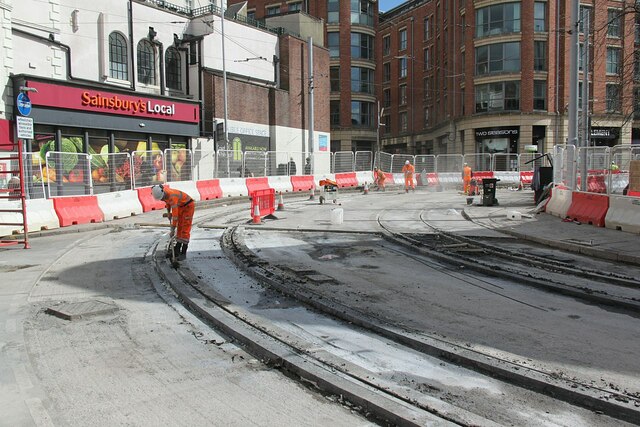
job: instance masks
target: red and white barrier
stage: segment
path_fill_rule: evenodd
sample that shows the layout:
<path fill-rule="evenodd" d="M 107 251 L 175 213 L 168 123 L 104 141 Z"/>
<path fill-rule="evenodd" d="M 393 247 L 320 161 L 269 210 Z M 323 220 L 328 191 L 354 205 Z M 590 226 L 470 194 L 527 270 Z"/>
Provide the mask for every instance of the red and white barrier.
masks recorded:
<path fill-rule="evenodd" d="M 360 172 L 356 172 L 356 178 L 359 186 L 364 186 L 366 182 L 366 184 L 372 185 L 372 184 L 374 180 L 372 171 L 358 171 Z"/>
<path fill-rule="evenodd" d="M 52 198 L 55 211 L 58 217 L 60 226 L 63 227 L 73 225 L 92 223 L 98 223 L 104 221 L 104 215 L 98 205 L 97 196 L 73 196 L 69 197 L 56 197 Z"/>
<path fill-rule="evenodd" d="M 355 172 L 351 172 L 349 173 L 339 173 L 335 174 L 336 182 L 339 188 L 344 188 L 357 187 L 358 183 Z"/>
<path fill-rule="evenodd" d="M 440 184 L 445 188 L 457 188 L 463 184 L 461 172 L 446 172 L 444 173 L 436 173 Z"/>
<path fill-rule="evenodd" d="M 277 193 L 281 192 L 284 193 L 293 192 L 293 187 L 291 179 L 291 176 L 275 176 L 271 177 L 268 177 L 268 181 L 269 187 L 274 189 Z"/>
<path fill-rule="evenodd" d="M 220 187 L 220 183 L 218 179 L 213 179 L 209 180 L 202 180 L 195 182 L 199 193 L 200 200 L 211 200 L 221 198 L 223 194 Z"/>
<path fill-rule="evenodd" d="M 33 199 L 26 200 L 27 224 L 29 232 L 34 232 L 44 230 L 50 230 L 59 228 L 60 224 L 54 208 L 52 199 Z M 23 222 L 22 214 L 14 212 L 0 212 L 0 222 L 5 223 L 19 223 Z M 17 233 L 22 233 L 24 228 L 20 225 L 10 225 L 5 226 L 0 226 L 0 236 L 8 236 Z M 20 201 L 3 201 L 3 206 L 9 209 L 21 209 L 21 205 Z"/>
<path fill-rule="evenodd" d="M 314 182 L 314 175 L 297 175 L 295 176 L 291 176 L 290 179 L 292 187 L 292 192 L 310 191 L 315 188 L 316 184 Z"/>
<path fill-rule="evenodd" d="M 622 196 L 613 196 L 609 196 L 609 207 L 605 219 L 605 227 L 622 231 L 640 234 L 640 202 L 637 198 Z"/>
<path fill-rule="evenodd" d="M 239 197 L 248 196 L 248 192 L 246 183 L 244 178 L 219 178 L 219 184 L 222 191 L 223 197 Z"/>
<path fill-rule="evenodd" d="M 520 185 L 520 173 L 516 171 L 504 171 L 500 172 L 493 172 L 494 178 L 498 179 L 500 185 L 513 185 L 517 186 Z"/>
<path fill-rule="evenodd" d="M 567 215 L 567 211 L 568 211 L 571 205 L 573 192 L 567 188 L 559 187 L 553 187 L 551 197 L 549 201 L 546 205 L 545 211 L 550 214 L 557 216 L 564 219 Z"/>
<path fill-rule="evenodd" d="M 579 192 L 573 192 L 571 205 L 568 210 L 566 216 L 571 219 L 596 226 L 601 227 L 605 227 L 605 219 L 609 205 L 609 197 L 603 194 L 599 194 Z"/>
<path fill-rule="evenodd" d="M 117 219 L 142 214 L 143 210 L 142 206 L 139 200 L 137 191 L 133 190 L 125 190 L 116 192 L 100 194 L 96 196 L 98 201 L 98 205 L 104 215 L 104 219 L 107 220 Z"/>
<path fill-rule="evenodd" d="M 200 195 L 195 181 L 176 181 L 174 182 L 170 182 L 169 184 L 171 188 L 176 189 L 183 192 L 187 194 L 195 201 L 200 201 Z"/>

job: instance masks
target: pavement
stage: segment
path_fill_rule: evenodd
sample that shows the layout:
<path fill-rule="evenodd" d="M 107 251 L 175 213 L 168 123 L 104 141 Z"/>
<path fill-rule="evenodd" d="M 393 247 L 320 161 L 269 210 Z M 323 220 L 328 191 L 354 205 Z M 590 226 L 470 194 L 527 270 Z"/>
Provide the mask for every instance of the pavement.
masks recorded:
<path fill-rule="evenodd" d="M 4 409 L 0 425 L 85 425 L 90 422 L 104 424 L 153 425 L 159 423 L 199 425 L 223 424 L 228 425 L 370 425 L 367 420 L 341 406 L 320 398 L 274 371 L 258 367 L 258 362 L 208 328 L 182 308 L 166 288 L 145 275 L 140 265 L 148 256 L 152 244 L 165 230 L 134 228 L 139 223 L 163 224 L 164 220 L 157 211 L 103 224 L 87 224 L 31 234 L 31 250 L 25 251 L 19 247 L 0 248 L 0 403 Z M 422 209 L 437 206 L 455 209 L 490 232 L 499 231 L 552 247 L 609 260 L 618 260 L 640 267 L 640 240 L 635 234 L 570 222 L 545 214 L 534 214 L 532 191 L 499 190 L 500 205 L 490 207 L 467 204 L 464 196 L 451 192 L 416 192 Z M 359 217 L 346 204 L 326 205 L 310 214 L 287 213 L 279 223 L 264 223 L 265 227 L 300 228 L 311 227 L 323 230 L 371 232 L 375 216 Z M 114 304 L 118 310 L 104 313 L 94 319 L 69 323 L 47 315 L 45 309 L 57 306 L 62 301 L 91 301 L 95 304 Z M 374 204 L 377 197 L 400 197 L 401 191 L 388 191 L 384 194 L 341 193 L 340 199 L 369 197 Z M 131 275 L 130 283 L 114 283 L 108 279 L 114 266 Z M 465 226 L 462 222 L 435 218 L 435 223 L 454 232 Z M 329 210 L 344 207 L 344 223 L 332 224 Z M 126 255 L 103 244 L 106 237 L 114 247 L 127 243 Z M 221 212 L 232 200 L 207 205 L 220 207 Z M 299 196 L 286 198 L 285 203 L 303 200 Z M 288 404 L 294 396 L 297 402 L 294 409 Z M 521 219 L 511 219 L 516 211 Z M 246 219 L 250 218 L 247 202 Z"/>

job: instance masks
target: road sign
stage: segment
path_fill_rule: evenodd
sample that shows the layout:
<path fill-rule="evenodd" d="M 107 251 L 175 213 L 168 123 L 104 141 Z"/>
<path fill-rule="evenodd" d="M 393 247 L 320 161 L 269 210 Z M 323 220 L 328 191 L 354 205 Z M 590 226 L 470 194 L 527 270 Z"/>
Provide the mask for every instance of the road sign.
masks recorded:
<path fill-rule="evenodd" d="M 24 116 L 29 116 L 32 108 L 32 105 L 30 100 L 27 94 L 23 92 L 21 92 L 17 97 L 17 107 L 19 112 Z"/>
<path fill-rule="evenodd" d="M 34 119 L 20 116 L 16 116 L 17 131 L 17 135 L 19 139 L 34 139 L 34 127 L 33 120 Z"/>

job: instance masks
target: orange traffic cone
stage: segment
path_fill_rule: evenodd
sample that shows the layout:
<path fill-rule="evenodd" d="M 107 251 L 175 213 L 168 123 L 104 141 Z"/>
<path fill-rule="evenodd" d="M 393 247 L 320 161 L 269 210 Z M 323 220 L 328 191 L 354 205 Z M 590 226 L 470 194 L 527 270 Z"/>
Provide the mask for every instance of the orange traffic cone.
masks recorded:
<path fill-rule="evenodd" d="M 258 204 L 257 203 L 254 207 L 252 219 L 252 223 L 255 224 L 261 224 L 260 211 Z"/>
<path fill-rule="evenodd" d="M 369 186 L 367 182 L 365 182 L 364 187 L 364 189 L 363 194 L 366 195 L 369 193 Z"/>
<path fill-rule="evenodd" d="M 281 191 L 279 194 L 279 201 L 277 206 L 277 210 L 280 211 L 284 210 L 284 206 L 283 195 Z"/>

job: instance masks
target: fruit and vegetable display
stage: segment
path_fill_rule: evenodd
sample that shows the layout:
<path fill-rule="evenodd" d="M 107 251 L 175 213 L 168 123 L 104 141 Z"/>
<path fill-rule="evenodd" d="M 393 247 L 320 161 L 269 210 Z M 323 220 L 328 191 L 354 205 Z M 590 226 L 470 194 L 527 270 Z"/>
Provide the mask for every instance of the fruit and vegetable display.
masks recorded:
<path fill-rule="evenodd" d="M 84 161 L 84 156 L 77 155 L 83 153 L 83 140 L 79 137 L 64 137 L 61 142 L 61 148 L 62 152 L 59 156 L 53 157 L 50 156 L 47 163 L 47 153 L 50 151 L 55 151 L 55 140 L 50 140 L 43 144 L 39 152 L 34 154 L 34 164 L 38 164 L 42 166 L 42 172 L 40 177 L 35 176 L 33 181 L 55 182 L 62 177 L 62 182 L 77 183 L 81 183 L 88 182 L 88 177 L 84 176 L 87 170 Z M 107 167 L 107 164 L 101 156 L 91 156 L 91 164 L 92 176 L 94 171 L 102 169 L 102 175 Z M 89 147 L 89 154 L 96 154 L 92 147 Z M 61 177 L 57 176 L 59 172 L 63 173 Z M 60 166 L 55 163 L 60 161 Z"/>

